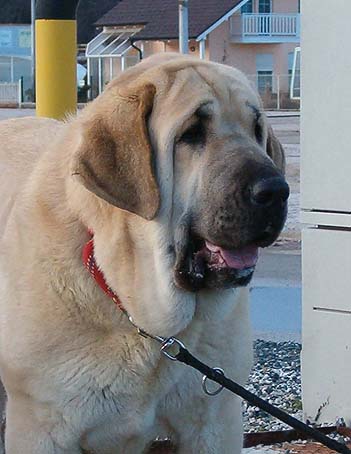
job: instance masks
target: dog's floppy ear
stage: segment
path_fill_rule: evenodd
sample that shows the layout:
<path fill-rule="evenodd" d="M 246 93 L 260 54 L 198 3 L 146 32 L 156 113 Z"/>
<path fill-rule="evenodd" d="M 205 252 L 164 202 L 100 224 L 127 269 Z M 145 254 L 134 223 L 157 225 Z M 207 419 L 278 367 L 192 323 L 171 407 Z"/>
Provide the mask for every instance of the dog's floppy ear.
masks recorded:
<path fill-rule="evenodd" d="M 285 168 L 286 164 L 285 157 L 285 153 L 283 148 L 280 142 L 275 135 L 271 126 L 270 125 L 268 129 L 267 148 L 267 153 L 274 163 L 283 174 L 285 174 Z"/>
<path fill-rule="evenodd" d="M 119 90 L 116 96 L 110 89 L 97 101 L 96 106 L 97 113 L 84 124 L 82 132 L 83 136 L 73 162 L 72 172 L 86 188 L 98 196 L 116 207 L 129 211 L 149 220 L 155 217 L 160 203 L 160 196 L 154 170 L 152 149 L 149 141 L 146 120 L 151 111 L 156 90 L 153 84 L 145 84 L 133 89 Z"/>

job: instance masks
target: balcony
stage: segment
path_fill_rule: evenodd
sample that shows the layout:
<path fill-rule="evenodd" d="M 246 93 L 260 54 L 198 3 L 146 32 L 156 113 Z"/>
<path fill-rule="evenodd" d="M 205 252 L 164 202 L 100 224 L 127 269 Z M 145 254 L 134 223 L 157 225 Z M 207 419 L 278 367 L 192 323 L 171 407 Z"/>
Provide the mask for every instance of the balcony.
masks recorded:
<path fill-rule="evenodd" d="M 231 41 L 235 43 L 273 43 L 296 42 L 300 42 L 300 14 L 252 14 L 246 13 L 241 15 L 233 16 L 230 20 L 230 31 Z"/>

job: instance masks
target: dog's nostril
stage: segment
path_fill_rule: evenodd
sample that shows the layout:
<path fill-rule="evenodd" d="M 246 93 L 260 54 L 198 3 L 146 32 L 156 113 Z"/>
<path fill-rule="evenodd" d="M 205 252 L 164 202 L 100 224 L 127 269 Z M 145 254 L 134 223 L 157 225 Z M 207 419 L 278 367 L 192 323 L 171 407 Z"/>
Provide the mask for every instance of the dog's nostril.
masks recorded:
<path fill-rule="evenodd" d="M 251 189 L 251 200 L 254 204 L 264 206 L 268 206 L 273 204 L 277 202 L 284 202 L 288 199 L 289 195 L 289 187 L 285 180 L 281 177 L 271 177 L 271 178 L 260 180 L 255 183 L 254 184 Z"/>

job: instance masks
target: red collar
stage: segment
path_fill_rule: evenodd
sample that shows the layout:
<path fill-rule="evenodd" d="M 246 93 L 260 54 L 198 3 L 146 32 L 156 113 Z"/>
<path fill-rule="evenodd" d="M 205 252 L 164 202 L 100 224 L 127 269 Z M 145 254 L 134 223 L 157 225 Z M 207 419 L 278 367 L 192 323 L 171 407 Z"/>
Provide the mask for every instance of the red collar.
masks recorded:
<path fill-rule="evenodd" d="M 99 268 L 96 262 L 94 255 L 94 240 L 93 235 L 89 230 L 89 234 L 93 237 L 83 246 L 82 257 L 83 263 L 91 275 L 99 286 L 114 302 L 120 310 L 125 311 L 120 300 L 118 297 L 108 285 L 101 270 Z"/>
<path fill-rule="evenodd" d="M 124 308 L 119 298 L 108 285 L 101 270 L 99 269 L 94 256 L 94 241 L 93 232 L 89 230 L 89 234 L 92 238 L 83 246 L 82 255 L 82 260 L 84 265 L 96 282 L 106 295 L 110 297 L 117 306 L 128 318 L 130 322 L 137 330 L 142 337 L 151 338 L 161 343 L 163 347 L 160 349 L 165 353 L 168 358 L 173 358 L 164 350 L 174 344 L 174 341 L 177 345 L 185 348 L 183 344 L 179 340 L 171 338 L 166 338 L 150 334 L 136 324 Z"/>

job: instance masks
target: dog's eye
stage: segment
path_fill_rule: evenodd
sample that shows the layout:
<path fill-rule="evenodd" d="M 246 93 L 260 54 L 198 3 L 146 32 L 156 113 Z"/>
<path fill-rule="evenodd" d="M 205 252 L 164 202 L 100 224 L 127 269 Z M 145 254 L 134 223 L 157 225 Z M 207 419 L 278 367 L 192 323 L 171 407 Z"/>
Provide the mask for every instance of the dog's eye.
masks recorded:
<path fill-rule="evenodd" d="M 181 136 L 179 140 L 181 142 L 183 142 L 189 144 L 197 144 L 204 143 L 205 139 L 205 127 L 202 121 L 198 119 L 198 121 L 188 128 Z"/>
<path fill-rule="evenodd" d="M 256 121 L 255 124 L 255 136 L 258 143 L 262 144 L 263 138 L 263 131 L 262 127 L 258 121 Z"/>

